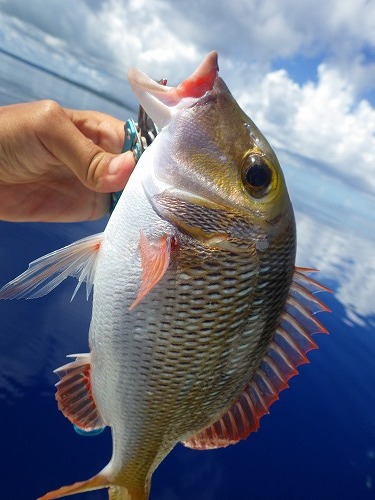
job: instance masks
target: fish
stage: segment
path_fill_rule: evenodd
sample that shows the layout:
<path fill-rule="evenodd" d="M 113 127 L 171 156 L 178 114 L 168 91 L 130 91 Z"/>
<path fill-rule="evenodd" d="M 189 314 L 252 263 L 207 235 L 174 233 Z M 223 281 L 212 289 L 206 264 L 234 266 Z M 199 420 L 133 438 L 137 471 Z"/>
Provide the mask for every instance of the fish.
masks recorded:
<path fill-rule="evenodd" d="M 301 364 L 308 362 L 307 353 L 318 346 L 311 335 L 328 332 L 314 314 L 329 310 L 316 296 L 316 292 L 329 290 L 310 277 L 312 269 L 296 267 L 296 227 L 293 209 L 281 167 L 273 150 L 258 128 L 240 107 L 219 74 L 218 55 L 215 51 L 208 54 L 190 76 L 177 86 L 161 85 L 136 68 L 129 70 L 128 78 L 135 95 L 160 132 L 141 156 L 103 232 L 85 238 L 32 262 L 27 270 L 0 290 L 0 299 L 43 297 L 71 275 L 79 280 L 76 290 L 85 282 L 88 296 L 93 289 L 92 317 L 89 332 L 90 353 L 71 355 L 71 361 L 56 370 L 59 379 L 56 395 L 59 409 L 79 429 L 88 433 L 110 426 L 114 451 L 109 462 L 95 477 L 46 493 L 40 500 L 48 500 L 107 487 L 110 500 L 145 500 L 149 497 L 153 472 L 178 442 L 197 451 L 224 447 L 246 438 L 259 427 L 259 423 Z"/>

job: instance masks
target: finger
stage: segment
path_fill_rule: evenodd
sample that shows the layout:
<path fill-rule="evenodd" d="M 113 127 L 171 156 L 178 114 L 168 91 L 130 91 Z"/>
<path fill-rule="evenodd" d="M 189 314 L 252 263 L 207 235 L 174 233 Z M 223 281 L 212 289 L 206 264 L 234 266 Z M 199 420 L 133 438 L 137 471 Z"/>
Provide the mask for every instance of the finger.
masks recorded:
<path fill-rule="evenodd" d="M 135 160 L 132 152 L 127 152 L 120 155 L 115 155 L 101 152 L 91 160 L 87 173 L 86 185 L 97 191 L 107 193 L 123 190 L 135 166 Z"/>
<path fill-rule="evenodd" d="M 118 119 L 112 116 L 100 112 L 68 109 L 64 109 L 67 114 L 78 129 L 88 138 L 104 150 L 113 153 L 120 153 L 124 142 L 124 121 Z"/>
<path fill-rule="evenodd" d="M 123 189 L 135 165 L 133 154 L 129 152 L 118 155 L 106 152 L 80 131 L 61 107 L 52 103 L 49 118 L 44 120 L 43 125 L 38 132 L 39 139 L 43 144 L 61 163 L 66 165 L 81 181 L 86 187 L 99 192 L 109 192 Z"/>

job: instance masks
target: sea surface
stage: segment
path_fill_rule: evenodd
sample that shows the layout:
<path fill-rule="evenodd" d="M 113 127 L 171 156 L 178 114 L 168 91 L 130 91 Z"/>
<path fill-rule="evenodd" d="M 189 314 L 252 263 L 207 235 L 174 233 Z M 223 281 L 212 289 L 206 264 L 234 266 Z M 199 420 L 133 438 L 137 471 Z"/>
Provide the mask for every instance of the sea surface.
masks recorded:
<path fill-rule="evenodd" d="M 151 500 L 256 500 L 375 499 L 375 200 L 371 195 L 358 191 L 331 175 L 325 166 L 281 148 L 278 152 L 296 212 L 298 239 L 297 265 L 320 269 L 319 280 L 334 292 L 319 295 L 333 311 L 319 316 L 331 334 L 315 336 L 319 349 L 309 354 L 310 364 L 300 367 L 300 375 L 290 380 L 290 387 L 271 408 L 270 414 L 262 419 L 260 430 L 245 441 L 225 449 L 201 452 L 189 450 L 179 444 L 158 468 L 153 479 Z M 111 452 L 111 441 L 108 430 L 96 437 L 80 437 L 58 409 L 54 397 L 56 378 L 52 371 L 65 363 L 67 354 L 86 352 L 91 306 L 82 291 L 70 302 L 75 283 L 70 279 L 41 300 L 0 301 L 0 403 L 1 467 L 0 498 L 4 500 L 32 500 L 50 489 L 91 477 L 108 462 Z M 125 120 L 133 116 L 137 105 L 130 95 L 128 84 L 118 76 L 82 67 L 73 72 L 63 64 L 63 54 L 49 60 L 46 54 L 36 57 L 39 44 L 29 46 L 29 53 L 20 53 L 19 48 L 10 49 L 0 37 L 0 105 L 46 98 L 55 99 L 64 106 L 101 110 Z M 42 255 L 83 237 L 104 230 L 106 219 L 97 222 L 68 224 L 24 224 L 0 222 L 0 286 L 26 269 L 28 263 Z M 107 499 L 105 490 L 73 497 L 91 500 Z"/>

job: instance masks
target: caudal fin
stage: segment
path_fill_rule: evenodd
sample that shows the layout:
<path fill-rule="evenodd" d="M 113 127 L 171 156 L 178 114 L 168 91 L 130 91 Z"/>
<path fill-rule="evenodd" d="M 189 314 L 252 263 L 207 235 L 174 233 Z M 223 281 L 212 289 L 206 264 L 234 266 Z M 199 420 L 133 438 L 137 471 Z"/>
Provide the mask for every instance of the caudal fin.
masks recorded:
<path fill-rule="evenodd" d="M 74 484 L 62 487 L 56 490 L 51 491 L 36 500 L 51 500 L 60 498 L 75 494 L 91 491 L 108 487 L 110 486 L 108 479 L 103 475 L 99 474 L 88 480 L 74 483 Z"/>
<path fill-rule="evenodd" d="M 51 491 L 36 500 L 53 500 L 72 495 L 91 491 L 104 488 L 109 488 L 109 500 L 148 500 L 148 488 L 141 489 L 128 489 L 124 486 L 111 484 L 107 477 L 103 474 L 101 473 L 86 481 L 77 482 L 71 485 L 64 486 L 56 490 Z"/>

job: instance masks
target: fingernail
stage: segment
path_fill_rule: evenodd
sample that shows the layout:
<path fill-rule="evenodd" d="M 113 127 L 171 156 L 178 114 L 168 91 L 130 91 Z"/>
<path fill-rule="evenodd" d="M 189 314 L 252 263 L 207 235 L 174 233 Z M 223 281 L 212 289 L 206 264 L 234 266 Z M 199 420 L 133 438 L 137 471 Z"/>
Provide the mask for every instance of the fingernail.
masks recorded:
<path fill-rule="evenodd" d="M 110 175 L 114 175 L 118 174 L 119 171 L 124 162 L 124 158 L 123 155 L 118 155 L 120 156 L 116 156 L 111 159 L 108 166 L 108 174 Z"/>

